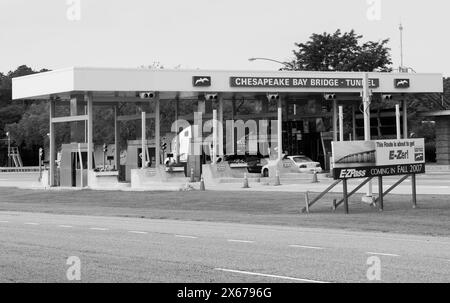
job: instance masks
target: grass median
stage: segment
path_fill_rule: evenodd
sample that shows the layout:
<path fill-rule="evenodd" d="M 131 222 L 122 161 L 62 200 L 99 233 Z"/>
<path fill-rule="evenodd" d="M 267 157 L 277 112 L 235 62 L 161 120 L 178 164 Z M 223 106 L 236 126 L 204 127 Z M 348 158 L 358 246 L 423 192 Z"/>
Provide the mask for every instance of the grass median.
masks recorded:
<path fill-rule="evenodd" d="M 11 188 L 2 188 L 0 198 L 0 211 L 15 211 L 85 215 L 130 217 L 160 219 L 224 222 L 327 228 L 363 231 L 391 232 L 398 233 L 441 236 L 450 236 L 450 200 L 444 196 L 422 195 L 418 197 L 419 209 L 412 209 L 411 196 L 391 195 L 385 198 L 385 211 L 381 213 L 376 209 L 361 202 L 361 196 L 352 197 L 350 201 L 350 215 L 344 214 L 342 207 L 335 212 L 331 211 L 332 200 L 342 198 L 337 194 L 330 194 L 311 208 L 311 214 L 302 214 L 301 210 L 305 204 L 304 195 L 299 193 L 279 192 L 208 192 L 131 192 L 109 191 L 55 191 L 27 190 Z"/>

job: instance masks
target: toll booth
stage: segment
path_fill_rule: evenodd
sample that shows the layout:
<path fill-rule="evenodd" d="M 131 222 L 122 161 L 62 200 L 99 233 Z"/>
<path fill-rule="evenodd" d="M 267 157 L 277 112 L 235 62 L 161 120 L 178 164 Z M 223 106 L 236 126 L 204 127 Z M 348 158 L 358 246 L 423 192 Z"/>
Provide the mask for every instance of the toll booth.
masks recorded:
<path fill-rule="evenodd" d="M 87 164 L 87 144 L 85 143 L 77 144 L 79 143 L 72 143 L 70 144 L 63 144 L 61 149 L 60 172 L 60 186 L 65 187 L 82 187 L 87 186 L 87 173 L 88 169 Z M 93 167 L 95 167 L 95 156 L 93 152 Z"/>
<path fill-rule="evenodd" d="M 142 140 L 129 140 L 127 146 L 127 152 L 125 168 L 125 181 L 130 182 L 131 180 L 131 170 L 133 169 L 142 168 L 142 159 L 141 155 L 142 151 Z M 146 143 L 147 149 L 146 154 L 146 158 L 148 162 L 146 167 L 153 168 L 155 167 L 156 159 L 156 151 L 155 140 L 147 140 Z"/>

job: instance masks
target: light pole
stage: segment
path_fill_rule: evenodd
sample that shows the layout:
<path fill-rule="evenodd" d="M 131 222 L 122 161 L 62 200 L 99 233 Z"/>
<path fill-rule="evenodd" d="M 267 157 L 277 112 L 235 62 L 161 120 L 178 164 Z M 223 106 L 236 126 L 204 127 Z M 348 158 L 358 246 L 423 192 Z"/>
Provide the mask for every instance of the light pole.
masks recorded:
<path fill-rule="evenodd" d="M 11 157 L 10 144 L 10 133 L 8 132 L 7 131 L 6 135 L 8 139 L 8 167 L 11 167 L 11 163 L 10 161 Z"/>
<path fill-rule="evenodd" d="M 402 72 L 404 71 L 403 60 L 403 30 L 404 28 L 402 24 L 400 23 L 399 27 L 400 35 L 400 55 L 401 59 L 400 68 L 400 72 Z"/>
<path fill-rule="evenodd" d="M 284 65 L 286 67 L 293 70 L 294 69 L 294 65 L 293 64 L 288 62 L 284 62 L 268 58 L 249 58 L 248 61 L 252 62 L 258 60 L 270 61 L 273 62 Z"/>

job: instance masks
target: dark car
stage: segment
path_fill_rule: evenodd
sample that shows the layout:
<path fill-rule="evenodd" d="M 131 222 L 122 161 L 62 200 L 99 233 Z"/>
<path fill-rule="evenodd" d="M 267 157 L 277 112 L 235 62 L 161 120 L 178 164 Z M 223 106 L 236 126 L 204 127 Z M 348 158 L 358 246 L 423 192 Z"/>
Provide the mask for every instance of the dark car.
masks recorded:
<path fill-rule="evenodd" d="M 225 156 L 224 160 L 228 162 L 232 168 L 235 167 L 246 167 L 249 173 L 261 174 L 262 168 L 261 157 L 256 155 L 252 156 L 248 155 L 232 155 L 230 156 Z"/>

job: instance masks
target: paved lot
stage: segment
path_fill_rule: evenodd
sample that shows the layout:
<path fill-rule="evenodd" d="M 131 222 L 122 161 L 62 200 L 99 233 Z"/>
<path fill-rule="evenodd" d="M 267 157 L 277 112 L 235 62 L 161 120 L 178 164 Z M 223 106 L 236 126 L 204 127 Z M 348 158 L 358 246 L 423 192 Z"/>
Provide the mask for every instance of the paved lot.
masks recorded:
<path fill-rule="evenodd" d="M 450 239 L 446 237 L 415 236 L 300 228 L 238 224 L 232 223 L 195 222 L 85 216 L 0 212 L 0 282 L 66 282 L 66 259 L 71 256 L 78 256 L 81 261 L 82 282 L 311 282 L 367 282 L 368 258 L 374 255 L 381 260 L 381 282 L 450 282 Z"/>

